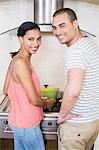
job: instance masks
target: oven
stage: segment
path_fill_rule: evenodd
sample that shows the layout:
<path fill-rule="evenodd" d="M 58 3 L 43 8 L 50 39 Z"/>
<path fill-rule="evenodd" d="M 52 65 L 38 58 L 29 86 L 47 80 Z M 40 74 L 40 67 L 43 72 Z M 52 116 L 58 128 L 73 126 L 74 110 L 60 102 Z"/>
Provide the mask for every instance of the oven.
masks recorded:
<path fill-rule="evenodd" d="M 8 97 L 5 97 L 1 96 L 0 99 L 0 138 L 10 138 L 8 139 L 13 138 L 13 134 L 11 129 L 8 124 L 8 111 L 9 107 L 7 106 L 9 106 L 9 102 Z M 4 99 L 1 99 L 2 98 Z"/>
<path fill-rule="evenodd" d="M 44 118 L 41 123 L 41 129 L 44 136 L 45 140 L 57 140 L 57 126 L 58 128 L 57 121 L 57 115 L 59 114 L 55 113 L 51 113 L 53 114 L 49 113 L 49 114 L 45 113 Z"/>
<path fill-rule="evenodd" d="M 57 127 L 58 129 L 57 120 L 58 112 L 60 107 L 60 103 L 58 98 L 54 105 L 51 109 L 44 109 L 44 117 L 40 125 L 45 140 L 57 140 Z M 0 138 L 6 138 L 13 139 L 13 133 L 11 129 L 8 124 L 8 119 L 9 101 L 8 97 L 4 97 L 0 103 Z"/>

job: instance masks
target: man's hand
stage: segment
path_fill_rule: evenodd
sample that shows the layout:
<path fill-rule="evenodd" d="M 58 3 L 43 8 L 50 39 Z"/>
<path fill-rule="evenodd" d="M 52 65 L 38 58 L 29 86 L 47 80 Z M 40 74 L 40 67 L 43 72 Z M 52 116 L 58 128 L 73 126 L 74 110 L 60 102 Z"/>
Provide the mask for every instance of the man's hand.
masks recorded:
<path fill-rule="evenodd" d="M 59 114 L 58 117 L 57 124 L 59 124 L 63 123 L 66 119 L 75 118 L 79 118 L 81 116 L 77 114 L 67 113 L 69 114 L 63 115 Z"/>

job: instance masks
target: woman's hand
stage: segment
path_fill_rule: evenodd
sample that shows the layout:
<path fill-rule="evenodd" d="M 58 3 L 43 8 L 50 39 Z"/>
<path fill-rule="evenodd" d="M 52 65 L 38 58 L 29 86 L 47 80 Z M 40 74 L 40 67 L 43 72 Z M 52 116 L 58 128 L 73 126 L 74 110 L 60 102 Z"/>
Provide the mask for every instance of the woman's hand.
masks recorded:
<path fill-rule="evenodd" d="M 54 98 L 42 97 L 42 99 L 45 103 L 45 107 L 47 107 L 49 109 L 53 106 L 56 100 Z"/>
<path fill-rule="evenodd" d="M 54 99 L 47 99 L 46 102 L 46 107 L 50 109 L 50 108 L 54 105 L 55 101 Z"/>

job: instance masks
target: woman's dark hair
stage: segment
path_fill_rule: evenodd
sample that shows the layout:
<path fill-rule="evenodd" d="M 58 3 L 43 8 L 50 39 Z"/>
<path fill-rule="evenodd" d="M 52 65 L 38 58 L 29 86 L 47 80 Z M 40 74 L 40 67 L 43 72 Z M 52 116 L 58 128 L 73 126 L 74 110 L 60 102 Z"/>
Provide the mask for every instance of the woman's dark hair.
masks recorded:
<path fill-rule="evenodd" d="M 17 32 L 17 36 L 19 37 L 19 36 L 23 37 L 26 33 L 29 29 L 30 30 L 35 29 L 36 31 L 36 29 L 40 31 L 40 27 L 34 22 L 28 21 L 29 22 L 25 22 L 20 25 Z M 19 51 L 15 52 L 10 52 L 12 59 Z"/>
<path fill-rule="evenodd" d="M 76 14 L 72 9 L 68 8 L 63 8 L 58 10 L 53 14 L 53 18 L 54 17 L 60 14 L 67 13 L 71 22 L 74 22 L 72 21 L 77 20 L 77 18 Z"/>
<path fill-rule="evenodd" d="M 19 36 L 23 37 L 26 33 L 28 30 L 36 29 L 40 31 L 40 27 L 34 22 L 25 22 L 23 23 L 22 23 L 18 29 L 17 35 L 19 38 Z"/>

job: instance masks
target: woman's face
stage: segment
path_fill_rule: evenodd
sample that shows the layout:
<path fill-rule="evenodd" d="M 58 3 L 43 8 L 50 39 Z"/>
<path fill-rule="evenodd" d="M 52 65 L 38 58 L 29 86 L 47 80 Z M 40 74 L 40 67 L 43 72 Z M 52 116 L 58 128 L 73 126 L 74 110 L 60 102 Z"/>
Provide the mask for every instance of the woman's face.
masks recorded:
<path fill-rule="evenodd" d="M 41 32 L 40 31 L 36 29 L 31 29 L 33 30 L 28 30 L 24 36 L 23 37 L 19 37 L 20 39 L 21 44 L 23 49 L 24 49 L 29 52 L 29 53 L 34 54 L 38 51 L 37 50 L 41 44 Z"/>

